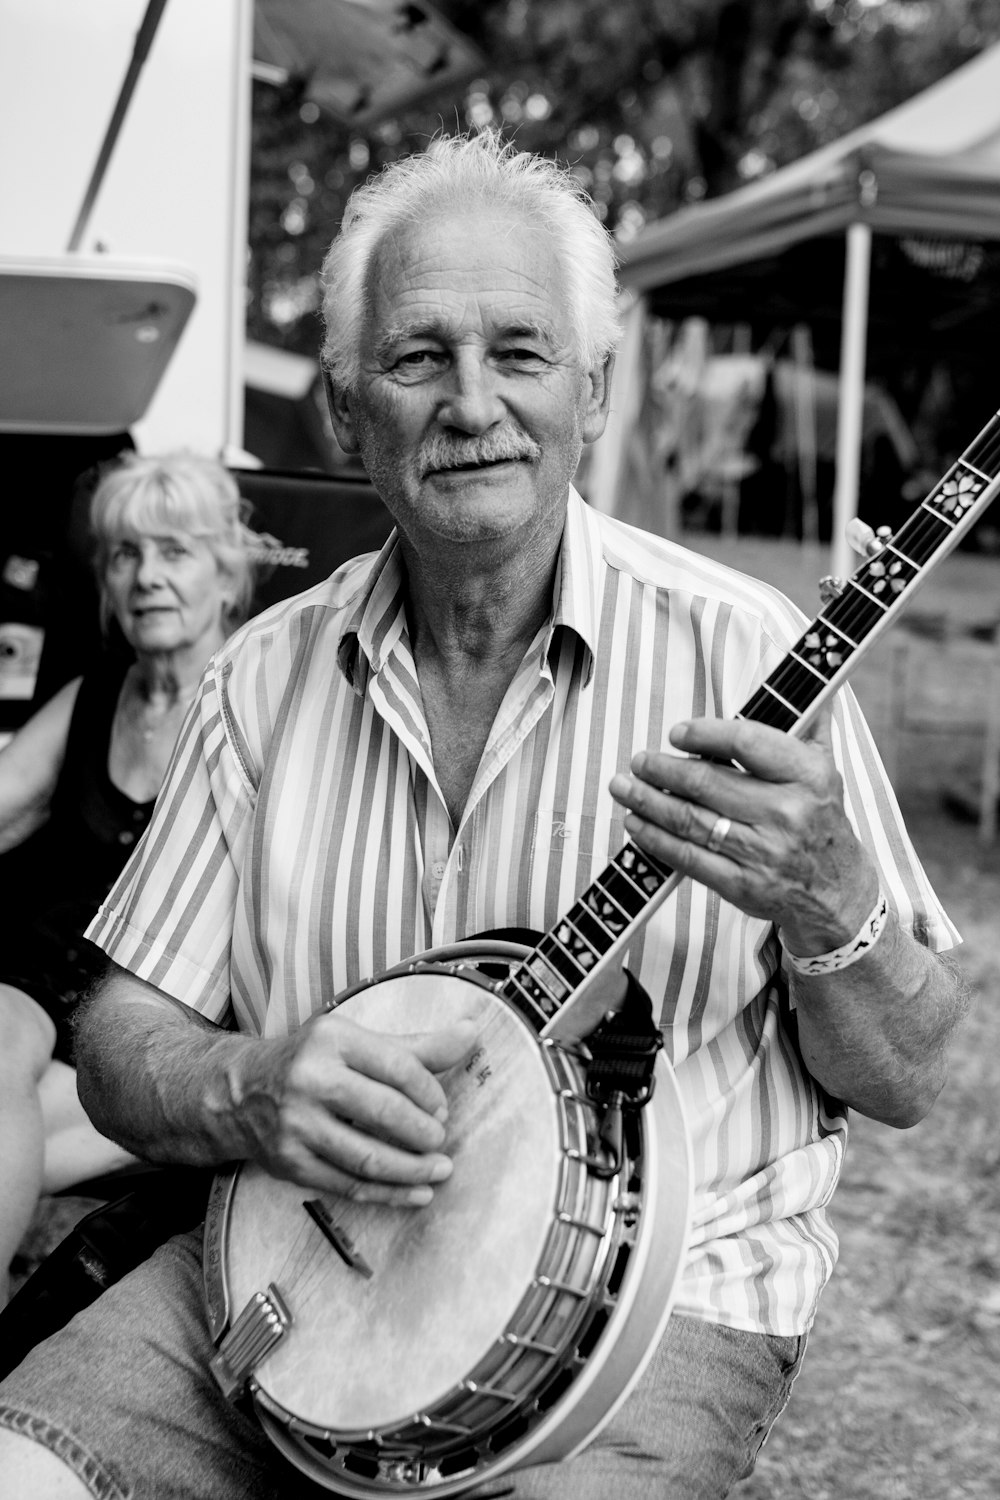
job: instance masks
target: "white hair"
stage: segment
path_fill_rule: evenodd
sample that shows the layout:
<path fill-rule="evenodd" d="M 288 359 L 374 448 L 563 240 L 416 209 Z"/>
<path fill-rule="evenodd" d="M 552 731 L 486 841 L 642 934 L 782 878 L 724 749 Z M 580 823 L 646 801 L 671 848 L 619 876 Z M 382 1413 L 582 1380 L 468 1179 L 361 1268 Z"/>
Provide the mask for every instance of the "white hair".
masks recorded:
<path fill-rule="evenodd" d="M 576 353 L 587 369 L 606 362 L 621 337 L 615 250 L 584 189 L 566 168 L 535 154 L 519 152 L 495 130 L 436 138 L 426 151 L 391 164 L 351 194 L 339 231 L 326 256 L 322 271 L 325 335 L 321 358 L 335 385 L 353 391 L 359 378 L 362 327 L 369 304 L 369 272 L 376 252 L 386 236 L 397 229 L 424 224 L 434 212 L 478 210 L 506 212 L 534 224 L 550 236 L 562 271 Z"/>
<path fill-rule="evenodd" d="M 219 569 L 230 581 L 232 597 L 226 611 L 226 628 L 231 631 L 247 617 L 253 594 L 254 535 L 242 521 L 243 506 L 236 481 L 220 462 L 184 449 L 150 457 L 128 452 L 101 477 L 91 501 L 90 521 L 95 547 L 94 566 L 99 587 L 101 623 L 106 627 L 112 613 L 105 580 L 114 545 L 130 530 L 174 530 L 206 541 Z"/>

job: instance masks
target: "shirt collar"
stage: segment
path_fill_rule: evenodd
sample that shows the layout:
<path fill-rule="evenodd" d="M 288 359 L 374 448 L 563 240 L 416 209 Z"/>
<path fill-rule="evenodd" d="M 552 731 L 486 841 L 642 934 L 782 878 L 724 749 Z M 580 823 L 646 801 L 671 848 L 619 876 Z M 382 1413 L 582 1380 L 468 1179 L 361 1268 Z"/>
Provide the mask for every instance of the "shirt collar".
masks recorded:
<path fill-rule="evenodd" d="M 593 669 L 600 614 L 600 582 L 602 546 L 596 520 L 576 490 L 571 486 L 553 593 L 554 605 L 543 652 L 550 661 L 560 632 L 571 631 L 583 646 L 584 681 L 589 682 Z M 338 652 L 339 666 L 356 693 L 364 693 L 370 671 L 378 674 L 385 658 L 405 631 L 405 584 L 402 555 L 395 530 L 376 557 L 340 638 Z"/>
<path fill-rule="evenodd" d="M 395 528 L 376 557 L 339 640 L 338 659 L 341 671 L 356 693 L 363 696 L 370 672 L 378 673 L 385 657 L 405 629 L 405 593 L 402 554 Z"/>
<path fill-rule="evenodd" d="M 596 519 L 575 489 L 571 487 L 554 589 L 554 608 L 546 646 L 546 655 L 551 659 L 554 638 L 559 631 L 570 631 L 578 638 L 583 650 L 583 681 L 588 684 L 592 674 L 599 631 L 601 596 L 602 545 Z"/>

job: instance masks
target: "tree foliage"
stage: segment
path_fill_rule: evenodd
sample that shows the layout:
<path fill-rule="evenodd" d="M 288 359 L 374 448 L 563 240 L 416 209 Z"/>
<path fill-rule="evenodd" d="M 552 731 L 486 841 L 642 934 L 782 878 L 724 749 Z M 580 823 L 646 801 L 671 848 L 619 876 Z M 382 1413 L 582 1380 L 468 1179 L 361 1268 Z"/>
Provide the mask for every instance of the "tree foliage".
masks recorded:
<path fill-rule="evenodd" d="M 483 75 L 458 92 L 427 99 L 421 106 L 360 134 L 319 113 L 299 80 L 282 90 L 255 84 L 247 330 L 260 340 L 312 353 L 317 343 L 318 269 L 352 187 L 388 161 L 419 148 L 437 131 L 500 125 L 523 147 L 566 161 L 589 189 L 610 230 L 623 237 L 686 203 L 725 192 L 803 155 L 920 91 L 1000 38 L 1000 12 L 991 0 L 764 0 L 498 0 L 436 0 L 436 10 L 477 45 L 489 63 Z"/>

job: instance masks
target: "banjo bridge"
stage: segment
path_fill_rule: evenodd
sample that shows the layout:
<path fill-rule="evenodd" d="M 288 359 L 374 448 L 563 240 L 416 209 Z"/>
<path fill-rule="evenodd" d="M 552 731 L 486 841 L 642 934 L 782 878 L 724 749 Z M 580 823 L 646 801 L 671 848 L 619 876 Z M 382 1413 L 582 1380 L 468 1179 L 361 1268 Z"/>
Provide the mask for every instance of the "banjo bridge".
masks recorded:
<path fill-rule="evenodd" d="M 305 1200 L 302 1206 L 334 1250 L 349 1267 L 357 1271 L 366 1279 L 371 1279 L 374 1271 L 357 1249 L 354 1243 L 342 1228 L 334 1222 L 329 1210 L 321 1199 Z"/>

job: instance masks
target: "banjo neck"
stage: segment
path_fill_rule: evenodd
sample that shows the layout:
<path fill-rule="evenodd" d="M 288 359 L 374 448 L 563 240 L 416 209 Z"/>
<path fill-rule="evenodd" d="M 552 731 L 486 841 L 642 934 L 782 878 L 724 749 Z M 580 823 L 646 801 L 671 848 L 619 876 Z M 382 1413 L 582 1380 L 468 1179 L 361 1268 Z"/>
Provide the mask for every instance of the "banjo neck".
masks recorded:
<path fill-rule="evenodd" d="M 838 594 L 822 610 L 736 716 L 798 736 L 840 687 L 861 658 L 904 609 L 928 574 L 955 546 L 1000 490 L 1000 415 L 996 414 L 900 528 L 852 574 Z M 543 1038 L 572 1038 L 575 1013 L 596 979 L 620 959 L 631 938 L 685 877 L 628 841 L 574 904 L 499 986 L 500 995 L 533 1018 Z"/>

